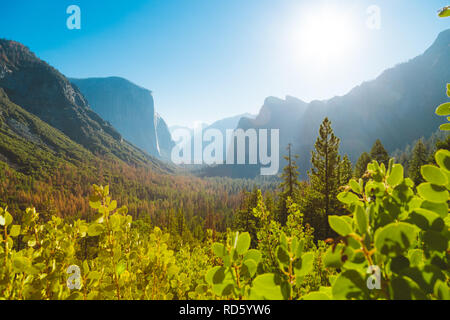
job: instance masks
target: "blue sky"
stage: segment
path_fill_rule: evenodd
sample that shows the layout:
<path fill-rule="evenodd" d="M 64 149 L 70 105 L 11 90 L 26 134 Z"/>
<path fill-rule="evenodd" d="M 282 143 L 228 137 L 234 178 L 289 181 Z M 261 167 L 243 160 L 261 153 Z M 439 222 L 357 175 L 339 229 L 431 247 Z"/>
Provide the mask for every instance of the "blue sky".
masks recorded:
<path fill-rule="evenodd" d="M 450 28 L 450 19 L 437 19 L 437 9 L 450 4 L 450 0 L 387 0 L 383 1 L 347 0 L 222 0 L 184 0 L 74 1 L 56 0 L 22 1 L 2 1 L 0 13 L 0 37 L 22 42 L 43 59 L 70 77 L 91 77 L 120 76 L 153 91 L 157 110 L 170 125 L 192 125 L 196 121 L 209 122 L 246 112 L 257 113 L 267 96 L 283 97 L 290 95 L 308 101 L 342 95 L 361 82 L 375 78 L 385 69 L 419 55 L 430 46 L 440 31 Z M 315 21 L 320 21 L 324 10 L 346 20 L 346 27 L 338 33 L 328 22 L 323 23 L 335 37 L 324 36 L 314 37 L 316 46 L 328 55 L 325 60 L 308 51 L 307 34 L 315 35 Z M 66 26 L 66 8 L 73 3 L 81 8 L 81 30 L 68 30 Z M 371 4 L 380 7 L 380 29 L 374 30 L 366 27 L 367 9 Z M 347 46 L 340 51 L 335 48 L 348 40 Z"/>

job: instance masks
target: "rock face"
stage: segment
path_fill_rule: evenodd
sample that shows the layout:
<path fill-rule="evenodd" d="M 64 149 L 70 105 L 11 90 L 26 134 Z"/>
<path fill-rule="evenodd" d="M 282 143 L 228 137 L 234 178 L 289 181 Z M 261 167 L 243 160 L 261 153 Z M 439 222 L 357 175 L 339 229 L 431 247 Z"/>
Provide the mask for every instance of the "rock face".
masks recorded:
<path fill-rule="evenodd" d="M 261 129 L 280 129 L 280 151 L 284 151 L 284 148 L 290 143 L 296 142 L 296 131 L 300 120 L 307 108 L 307 103 L 299 99 L 290 96 L 286 96 L 285 100 L 274 97 L 267 97 L 257 117 L 253 119 L 244 117 L 239 122 L 237 127 L 246 130 L 250 128 Z"/>
<path fill-rule="evenodd" d="M 166 160 L 170 159 L 172 148 L 176 145 L 172 139 L 171 134 L 169 128 L 166 123 L 160 115 L 156 112 L 155 116 L 156 138 L 157 136 L 158 147 L 160 154 L 161 158 Z"/>
<path fill-rule="evenodd" d="M 92 108 L 96 112 L 103 118 L 109 121 L 125 138 L 151 155 L 165 159 L 169 159 L 170 154 L 173 144 L 170 133 L 164 120 L 155 112 L 154 101 L 151 91 L 144 88 L 140 87 L 125 79 L 117 77 L 104 78 L 70 79 L 73 84 L 80 89 L 84 96 L 86 96 Z"/>
<path fill-rule="evenodd" d="M 121 135 L 110 123 L 104 120 L 90 108 L 86 99 L 76 86 L 72 85 L 68 79 L 57 70 L 38 58 L 26 47 L 18 42 L 0 39 L 0 84 L 10 101 L 36 116 L 54 128 L 58 129 L 71 139 L 80 144 L 95 154 L 104 155 L 112 155 L 129 163 L 145 163 L 153 161 L 149 156 L 123 139 Z"/>

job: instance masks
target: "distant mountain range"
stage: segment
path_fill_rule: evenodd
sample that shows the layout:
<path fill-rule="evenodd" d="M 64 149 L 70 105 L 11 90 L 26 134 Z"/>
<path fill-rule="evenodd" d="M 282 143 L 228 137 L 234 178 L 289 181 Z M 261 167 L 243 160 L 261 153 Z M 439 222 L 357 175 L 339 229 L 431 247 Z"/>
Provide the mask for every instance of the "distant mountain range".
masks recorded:
<path fill-rule="evenodd" d="M 92 109 L 96 112 L 104 119 L 111 123 L 123 136 L 126 139 L 153 156 L 168 160 L 174 143 L 171 138 L 170 132 L 164 120 L 155 112 L 154 101 L 151 91 L 134 84 L 126 79 L 115 77 L 106 78 L 70 79 L 71 82 L 76 85 L 87 99 Z"/>
<path fill-rule="evenodd" d="M 239 123 L 242 118 L 249 118 L 251 119 L 257 116 L 249 113 L 244 113 L 238 115 L 225 118 L 216 121 L 210 125 L 206 123 L 201 123 L 200 126 L 205 130 L 210 129 L 216 129 L 220 130 L 224 134 L 228 128 L 228 130 L 235 130 Z M 171 133 L 178 129 L 183 129 L 188 130 L 193 133 L 193 128 L 185 126 L 174 125 L 169 127 L 169 130 Z"/>
<path fill-rule="evenodd" d="M 345 95 L 322 101 L 313 101 L 309 103 L 290 97 L 283 100 L 272 97 L 267 98 L 256 119 L 241 118 L 238 128 L 245 129 L 280 129 L 280 157 L 286 154 L 287 143 L 292 143 L 294 152 L 300 156 L 298 162 L 302 176 L 305 177 L 306 172 L 310 167 L 310 152 L 314 147 L 320 124 L 326 116 L 330 119 L 336 136 L 341 139 L 340 150 L 341 154 L 347 154 L 354 163 L 361 153 L 369 150 L 376 139 L 380 139 L 389 152 L 400 149 L 421 137 L 428 137 L 437 130 L 442 120 L 433 113 L 437 106 L 447 100 L 445 89 L 446 83 L 450 82 L 450 30 L 441 32 L 431 47 L 419 56 L 385 71 L 374 80 L 362 83 Z M 250 177 L 260 172 L 252 166 L 237 166 L 228 165 L 210 169 L 205 175 L 227 175 L 235 177 L 243 176 Z M 285 164 L 281 163 L 280 169 Z"/>
<path fill-rule="evenodd" d="M 202 128 L 203 135 L 207 130 L 214 129 L 219 130 L 224 138 L 226 137 L 226 130 L 235 130 L 239 123 L 242 118 L 246 118 L 251 119 L 256 116 L 249 113 L 244 113 L 239 115 L 238 115 L 221 119 L 221 120 L 216 121 L 210 125 L 206 123 L 201 123 L 197 125 Z M 169 129 L 172 135 L 176 130 L 183 130 L 188 132 L 192 139 L 190 140 L 191 145 L 191 149 L 192 159 L 196 159 L 194 151 L 194 141 L 193 143 L 194 135 L 194 129 L 189 127 L 181 126 L 171 126 Z M 225 155 L 226 150 L 227 146 L 226 147 L 226 143 L 223 147 L 223 154 Z M 202 146 L 205 148 L 208 143 L 206 143 Z M 197 170 L 199 166 L 195 166 L 195 170 Z M 200 162 L 202 159 L 200 157 Z"/>
<path fill-rule="evenodd" d="M 25 46 L 17 42 L 0 39 L 0 150 L 0 160 L 22 169 L 31 166 L 39 167 L 39 162 L 76 161 L 99 155 L 117 159 L 133 165 L 143 165 L 170 171 L 174 168 L 156 159 L 169 160 L 174 143 L 170 133 L 178 127 L 169 127 L 156 111 L 151 91 L 118 77 L 79 79 L 68 79 L 57 70 L 38 58 Z M 220 120 L 210 125 L 205 125 L 203 130 L 214 129 L 221 131 L 224 137 L 227 129 L 280 129 L 280 160 L 285 153 L 286 146 L 291 142 L 295 154 L 300 156 L 298 163 L 303 178 L 310 166 L 310 152 L 314 146 L 320 124 L 325 117 L 330 118 L 335 134 L 341 139 L 340 154 L 347 154 L 354 163 L 361 153 L 369 150 L 376 139 L 380 139 L 389 152 L 402 148 L 421 137 L 429 137 L 438 127 L 442 120 L 434 114 L 435 107 L 446 100 L 445 86 L 450 80 L 450 29 L 439 34 L 433 45 L 420 56 L 387 70 L 374 80 L 362 83 L 345 95 L 322 101 L 306 102 L 288 95 L 285 99 L 268 97 L 257 116 L 243 114 Z M 208 176 L 255 177 L 258 173 L 258 166 L 240 165 L 205 166 L 199 175 Z M 284 164 L 281 160 L 280 171 Z"/>
<path fill-rule="evenodd" d="M 225 118 L 217 121 L 210 125 L 205 128 L 208 129 L 217 129 L 222 132 L 222 133 L 225 137 L 226 130 L 233 130 L 238 126 L 239 122 L 242 118 L 246 118 L 251 119 L 255 118 L 256 116 L 249 113 L 244 113 L 242 114 Z"/>

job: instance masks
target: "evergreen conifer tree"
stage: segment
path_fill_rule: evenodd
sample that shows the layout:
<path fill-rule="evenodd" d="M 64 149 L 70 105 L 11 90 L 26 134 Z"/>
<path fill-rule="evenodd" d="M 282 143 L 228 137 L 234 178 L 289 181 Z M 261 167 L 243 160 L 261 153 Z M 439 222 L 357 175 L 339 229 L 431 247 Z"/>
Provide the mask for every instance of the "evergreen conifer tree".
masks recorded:
<path fill-rule="evenodd" d="M 340 164 L 339 173 L 339 186 L 346 185 L 353 176 L 353 171 L 352 164 L 348 157 L 348 155 L 344 155 L 344 156 Z"/>
<path fill-rule="evenodd" d="M 370 155 L 366 152 L 363 152 L 358 159 L 355 165 L 354 176 L 359 179 L 360 178 L 363 176 L 367 169 L 367 166 L 371 161 Z"/>
<path fill-rule="evenodd" d="M 320 127 L 319 132 L 319 136 L 316 141 L 311 160 L 312 167 L 309 174 L 312 192 L 320 197 L 314 201 L 318 206 L 318 211 L 324 214 L 325 237 L 330 235 L 330 229 L 328 223 L 328 215 L 336 214 L 340 211 L 341 205 L 337 199 L 338 189 L 340 185 L 339 172 L 341 161 L 339 154 L 339 146 L 340 140 L 335 136 L 331 127 L 331 123 L 328 118 L 325 118 Z"/>
<path fill-rule="evenodd" d="M 294 202 L 297 197 L 298 192 L 300 185 L 298 178 L 299 174 L 298 167 L 296 163 L 297 155 L 292 156 L 292 146 L 290 143 L 287 148 L 289 154 L 283 158 L 289 163 L 284 167 L 281 177 L 282 181 L 279 186 L 280 191 L 281 190 L 279 199 L 278 212 L 278 218 L 281 225 L 285 225 L 287 220 L 288 213 L 287 202 L 289 196 Z"/>
<path fill-rule="evenodd" d="M 252 247 L 256 247 L 257 235 L 257 231 L 260 226 L 259 219 L 253 214 L 253 209 L 257 207 L 258 201 L 258 189 L 254 188 L 252 192 L 243 191 L 243 198 L 240 209 L 235 213 L 233 221 L 233 230 L 241 232 L 247 232 L 250 234 L 252 241 Z"/>
<path fill-rule="evenodd" d="M 387 152 L 379 139 L 378 138 L 372 147 L 370 154 L 371 160 L 376 160 L 379 164 L 383 163 L 387 169 L 389 162 L 389 156 L 388 152 Z"/>
<path fill-rule="evenodd" d="M 408 175 L 414 182 L 416 186 L 423 182 L 424 182 L 420 170 L 422 166 L 428 163 L 428 154 L 427 149 L 424 143 L 423 144 L 423 139 L 419 139 L 414 147 L 412 152 L 412 156 L 408 166 Z"/>

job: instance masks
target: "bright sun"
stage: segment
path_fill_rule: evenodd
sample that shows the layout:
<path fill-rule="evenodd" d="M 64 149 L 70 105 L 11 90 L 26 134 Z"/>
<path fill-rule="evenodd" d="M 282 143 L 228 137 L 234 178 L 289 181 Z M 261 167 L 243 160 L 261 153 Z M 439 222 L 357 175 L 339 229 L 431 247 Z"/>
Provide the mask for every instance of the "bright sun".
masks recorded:
<path fill-rule="evenodd" d="M 309 60 L 321 63 L 340 61 L 346 58 L 351 51 L 355 49 L 355 28 L 353 25 L 354 19 L 349 15 L 336 9 L 328 8 L 324 8 L 318 11 L 314 11 L 304 15 L 299 24 L 297 38 L 299 49 L 303 57 Z"/>

